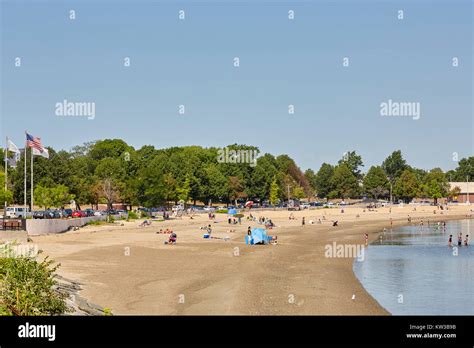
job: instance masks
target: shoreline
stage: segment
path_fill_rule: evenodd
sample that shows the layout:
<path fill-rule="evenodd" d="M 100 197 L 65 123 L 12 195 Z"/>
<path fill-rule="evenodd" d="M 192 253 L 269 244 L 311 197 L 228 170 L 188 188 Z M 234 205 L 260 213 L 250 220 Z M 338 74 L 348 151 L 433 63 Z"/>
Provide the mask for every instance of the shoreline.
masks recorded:
<path fill-rule="evenodd" d="M 288 212 L 263 211 L 254 214 L 271 217 L 278 227 L 269 231 L 269 235 L 278 235 L 279 245 L 259 246 L 246 246 L 243 241 L 248 222 L 235 226 L 236 232 L 229 232 L 225 214 L 217 218 L 221 221 L 213 226 L 215 237 L 231 236 L 229 241 L 202 239 L 202 231 L 197 227 L 208 223 L 207 217 L 184 218 L 155 224 L 146 228 L 137 228 L 137 222 L 127 222 L 122 226 L 88 226 L 79 231 L 33 238 L 49 256 L 62 264 L 58 274 L 83 283 L 81 295 L 89 301 L 112 309 L 114 314 L 125 315 L 390 315 L 364 288 L 353 272 L 354 258 L 324 258 L 324 247 L 334 242 L 338 244 L 364 244 L 364 234 L 368 233 L 370 243 L 377 239 L 384 228 L 390 229 L 389 215 L 393 217 L 393 228 L 408 225 L 407 213 L 412 216 L 412 224 L 422 220 L 439 221 L 465 219 L 471 214 L 468 207 L 434 215 L 431 209 L 412 212 L 405 209 L 388 214 L 388 209 L 382 208 L 377 212 L 362 212 L 362 208 L 347 208 L 344 214 L 332 209 L 293 212 L 297 221 L 288 220 Z M 163 245 L 165 236 L 154 232 L 158 229 L 170 226 L 178 233 L 178 244 L 174 246 Z M 301 226 L 300 217 L 305 216 L 307 221 L 314 215 L 323 215 L 328 219 L 321 224 Z M 330 219 L 339 219 L 339 227 L 331 227 Z M 129 256 L 124 255 L 125 248 L 129 248 Z M 235 256 L 236 247 L 240 255 Z"/>

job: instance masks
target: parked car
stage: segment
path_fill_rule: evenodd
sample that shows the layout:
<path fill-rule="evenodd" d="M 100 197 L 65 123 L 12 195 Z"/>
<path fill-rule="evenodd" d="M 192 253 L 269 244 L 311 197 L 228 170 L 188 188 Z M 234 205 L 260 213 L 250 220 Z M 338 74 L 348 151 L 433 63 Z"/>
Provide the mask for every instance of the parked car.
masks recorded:
<path fill-rule="evenodd" d="M 72 216 L 73 218 L 77 218 L 86 217 L 87 216 L 85 212 L 79 210 L 72 212 Z"/>
<path fill-rule="evenodd" d="M 86 209 L 84 212 L 88 218 L 89 217 L 94 216 L 94 212 L 95 214 L 94 210 L 90 209 Z"/>
<path fill-rule="evenodd" d="M 205 210 L 203 211 L 212 212 L 216 210 L 214 207 L 209 206 L 205 206 L 203 209 Z"/>
<path fill-rule="evenodd" d="M 63 217 L 63 216 L 60 210 L 48 210 L 47 213 L 49 214 L 49 218 L 54 219 L 59 219 Z"/>
<path fill-rule="evenodd" d="M 311 205 L 308 203 L 303 203 L 300 205 L 301 209 L 309 209 Z"/>
<path fill-rule="evenodd" d="M 315 207 L 322 206 L 324 205 L 320 202 L 313 202 L 309 203 L 311 205 L 309 206 Z"/>
<path fill-rule="evenodd" d="M 101 216 L 106 215 L 106 212 L 104 211 L 94 211 L 94 216 Z"/>
<path fill-rule="evenodd" d="M 44 219 L 46 214 L 46 212 L 44 211 L 34 211 L 33 214 L 33 219 Z"/>
<path fill-rule="evenodd" d="M 62 212 L 64 218 L 71 218 L 72 216 L 73 210 L 71 209 L 63 209 Z"/>

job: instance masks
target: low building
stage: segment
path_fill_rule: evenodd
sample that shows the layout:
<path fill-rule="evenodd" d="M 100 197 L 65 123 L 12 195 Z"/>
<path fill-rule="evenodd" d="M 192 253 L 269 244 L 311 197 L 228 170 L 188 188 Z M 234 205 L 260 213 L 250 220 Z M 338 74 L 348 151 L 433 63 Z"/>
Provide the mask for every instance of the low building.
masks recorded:
<path fill-rule="evenodd" d="M 452 197 L 452 201 L 454 202 L 465 203 L 469 202 L 474 204 L 474 182 L 450 182 L 450 189 L 452 190 L 456 187 L 460 188 L 460 192 L 459 194 Z"/>

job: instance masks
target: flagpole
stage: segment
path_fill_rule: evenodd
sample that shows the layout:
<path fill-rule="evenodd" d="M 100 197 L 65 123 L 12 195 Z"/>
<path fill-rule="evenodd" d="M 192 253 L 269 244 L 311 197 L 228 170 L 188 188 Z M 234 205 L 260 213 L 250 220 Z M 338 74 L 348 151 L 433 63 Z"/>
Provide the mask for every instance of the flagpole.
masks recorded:
<path fill-rule="evenodd" d="M 8 185 L 7 183 L 8 177 L 7 168 L 8 168 L 7 164 L 8 148 L 8 137 L 6 137 L 5 157 L 5 193 L 5 195 L 8 189 Z M 4 218 L 6 217 L 7 201 L 5 196 L 4 214 Z"/>
<path fill-rule="evenodd" d="M 24 158 L 24 206 L 25 218 L 26 216 L 27 196 L 27 154 L 27 143 L 26 136 L 27 132 L 25 130 L 25 139 Z"/>
<path fill-rule="evenodd" d="M 33 149 L 32 147 L 31 154 L 31 209 L 30 207 L 32 213 L 33 210 L 33 194 L 34 190 L 33 181 Z"/>

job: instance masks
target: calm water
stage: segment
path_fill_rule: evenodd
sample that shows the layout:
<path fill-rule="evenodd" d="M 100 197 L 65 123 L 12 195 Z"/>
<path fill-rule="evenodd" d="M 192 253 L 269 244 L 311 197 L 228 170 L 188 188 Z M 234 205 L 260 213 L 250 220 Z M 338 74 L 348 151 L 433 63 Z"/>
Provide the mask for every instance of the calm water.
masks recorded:
<path fill-rule="evenodd" d="M 382 239 L 370 244 L 365 253 L 365 260 L 361 262 L 355 261 L 353 267 L 356 276 L 364 287 L 386 310 L 395 315 L 438 315 L 442 314 L 459 315 L 474 315 L 474 243 L 474 220 L 447 221 L 446 229 L 438 228 L 434 225 L 429 226 L 406 226 L 382 233 Z M 469 235 L 470 242 L 468 247 L 462 246 L 457 248 L 458 256 L 453 255 L 453 249 L 447 246 L 449 234 L 453 234 L 453 244 L 457 246 L 457 236 L 459 232 L 463 232 L 463 241 L 466 234 Z"/>

